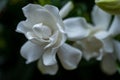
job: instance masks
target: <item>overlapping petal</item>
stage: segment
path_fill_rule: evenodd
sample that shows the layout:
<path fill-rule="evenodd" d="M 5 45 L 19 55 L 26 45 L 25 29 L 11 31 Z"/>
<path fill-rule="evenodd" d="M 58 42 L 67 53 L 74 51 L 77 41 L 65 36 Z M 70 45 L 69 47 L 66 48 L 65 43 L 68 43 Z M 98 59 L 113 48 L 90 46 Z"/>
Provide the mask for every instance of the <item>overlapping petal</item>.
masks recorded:
<path fill-rule="evenodd" d="M 33 43 L 29 41 L 27 42 L 22 46 L 21 51 L 20 51 L 22 56 L 26 59 L 28 60 L 26 62 L 27 64 L 32 62 L 40 58 L 43 53 L 44 53 L 43 48 L 43 47 Z"/>
<path fill-rule="evenodd" d="M 103 71 L 104 72 L 109 75 L 110 75 L 114 74 L 117 70 L 116 61 L 115 56 L 111 54 L 107 54 L 105 55 L 104 55 L 101 63 L 101 67 Z"/>
<path fill-rule="evenodd" d="M 116 35 L 120 34 L 120 16 L 116 15 L 114 18 L 114 19 L 111 26 L 110 27 L 109 32 L 112 36 L 116 36 Z"/>
<path fill-rule="evenodd" d="M 59 48 L 48 48 L 47 50 L 46 48 L 42 57 L 43 61 L 43 64 L 47 66 L 53 65 L 57 63 L 56 58 L 56 53 L 58 49 Z"/>
<path fill-rule="evenodd" d="M 109 24 L 111 20 L 111 15 L 105 12 L 97 6 L 96 5 L 93 7 L 92 14 L 92 19 L 95 26 L 98 27 L 103 28 L 105 31 L 109 26 Z"/>
<path fill-rule="evenodd" d="M 24 14 L 26 18 L 28 18 L 33 15 L 32 12 L 33 14 L 36 10 L 41 9 L 42 9 L 42 6 L 35 4 L 28 4 L 28 5 L 22 8 Z"/>
<path fill-rule="evenodd" d="M 28 40 L 36 44 L 40 45 L 44 45 L 44 46 L 49 43 L 49 40 L 45 40 L 38 38 L 35 34 L 31 32 L 27 32 L 25 36 L 26 36 Z"/>
<path fill-rule="evenodd" d="M 57 30 L 56 33 L 52 35 L 49 39 L 50 39 L 50 43 L 44 47 L 47 48 L 48 48 L 54 45 L 55 45 L 55 42 L 56 44 L 59 36 L 59 32 Z"/>
<path fill-rule="evenodd" d="M 120 62 L 120 42 L 116 40 L 113 41 L 114 44 L 115 54 Z"/>
<path fill-rule="evenodd" d="M 114 50 L 113 45 L 113 41 L 109 33 L 105 31 L 99 31 L 101 32 L 97 32 L 95 35 L 95 37 L 99 39 L 102 43 L 103 44 L 103 48 L 104 52 L 108 53 L 112 53 Z"/>
<path fill-rule="evenodd" d="M 72 70 L 70 69 L 75 69 L 79 63 L 82 57 L 82 52 L 76 48 L 73 47 L 67 44 L 63 44 L 59 49 L 58 53 L 57 54 L 60 60 L 60 61 L 65 69 Z"/>
<path fill-rule="evenodd" d="M 44 8 L 45 8 L 49 11 L 51 15 L 55 16 L 55 18 L 60 18 L 59 11 L 57 7 L 49 5 L 45 5 Z"/>
<path fill-rule="evenodd" d="M 114 50 L 113 45 L 113 41 L 112 40 L 108 38 L 109 39 L 102 40 L 104 46 L 103 47 L 104 51 L 107 53 L 112 53 Z"/>
<path fill-rule="evenodd" d="M 107 38 L 111 36 L 110 35 L 107 31 L 103 30 L 101 31 L 99 31 L 94 34 L 94 36 L 98 39 L 102 40 Z"/>
<path fill-rule="evenodd" d="M 85 19 L 83 18 L 78 17 L 74 18 L 69 18 L 65 20 L 64 21 L 65 27 L 65 31 L 68 37 L 68 39 L 73 40 L 78 40 L 83 38 L 87 36 L 89 32 L 89 27 Z"/>
<path fill-rule="evenodd" d="M 107 38 L 103 40 L 102 39 L 104 52 L 109 53 L 113 53 L 114 51 L 113 43 L 112 39 L 108 38 Z"/>
<path fill-rule="evenodd" d="M 28 31 L 32 31 L 31 26 L 32 25 L 27 19 L 26 21 L 22 21 L 18 23 L 16 31 L 20 33 L 26 34 Z"/>
<path fill-rule="evenodd" d="M 58 65 L 57 64 L 49 65 L 44 65 L 41 59 L 38 61 L 38 69 L 44 74 L 55 75 L 58 70 Z"/>
<path fill-rule="evenodd" d="M 44 25 L 46 25 L 52 28 L 53 31 L 56 30 L 57 28 L 55 23 L 57 23 L 57 21 L 56 21 L 56 16 L 53 16 L 53 14 L 50 13 L 46 8 L 39 6 L 40 8 L 34 10 L 33 9 L 31 9 L 32 6 L 27 6 L 27 7 L 23 8 L 23 10 L 27 16 L 27 19 L 32 25 L 28 27 L 33 27 L 33 25 L 38 24 L 38 23 L 43 23 Z M 27 11 L 29 11 L 28 13 Z M 31 8 L 29 9 L 29 8 Z M 28 14 L 29 13 L 29 14 Z"/>
<path fill-rule="evenodd" d="M 66 34 L 60 33 L 59 32 L 58 37 L 56 42 L 53 46 L 54 48 L 58 48 L 64 44 L 67 38 L 65 35 Z"/>
<path fill-rule="evenodd" d="M 51 15 L 53 15 L 55 19 L 62 28 L 65 28 L 63 27 L 64 25 L 62 21 L 62 18 L 60 17 L 58 8 L 50 5 L 45 5 L 44 8 L 45 8 L 49 11 Z"/>

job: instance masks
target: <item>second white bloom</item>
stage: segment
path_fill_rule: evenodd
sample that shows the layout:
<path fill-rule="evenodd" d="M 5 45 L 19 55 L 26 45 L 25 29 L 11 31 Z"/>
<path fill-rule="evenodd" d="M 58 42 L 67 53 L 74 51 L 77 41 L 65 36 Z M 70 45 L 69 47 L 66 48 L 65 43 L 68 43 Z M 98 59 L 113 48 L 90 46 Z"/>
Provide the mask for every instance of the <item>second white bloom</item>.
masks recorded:
<path fill-rule="evenodd" d="M 102 65 L 101 65 L 103 70 L 108 74 L 112 74 L 116 72 L 116 58 L 120 59 L 120 52 L 119 50 L 120 42 L 116 41 L 113 37 L 119 34 L 120 32 L 119 24 L 120 22 L 120 16 L 115 16 L 111 24 L 110 25 L 112 16 L 109 14 L 100 9 L 99 7 L 95 6 L 94 7 L 92 11 L 92 18 L 93 24 L 87 23 L 85 19 L 81 17 L 73 18 L 66 19 L 64 22 L 66 26 L 65 29 L 68 35 L 67 35 L 70 40 L 76 41 L 75 45 L 83 51 L 83 56 L 86 60 L 90 60 L 92 58 L 96 58 L 98 60 L 102 60 Z M 71 33 L 74 32 L 74 34 Z"/>

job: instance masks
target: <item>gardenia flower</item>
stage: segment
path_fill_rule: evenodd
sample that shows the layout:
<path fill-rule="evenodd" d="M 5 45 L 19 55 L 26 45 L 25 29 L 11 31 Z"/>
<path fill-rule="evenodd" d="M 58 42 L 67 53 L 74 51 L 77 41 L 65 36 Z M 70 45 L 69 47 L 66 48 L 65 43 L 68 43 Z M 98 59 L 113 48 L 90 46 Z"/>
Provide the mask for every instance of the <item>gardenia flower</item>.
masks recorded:
<path fill-rule="evenodd" d="M 28 40 L 22 47 L 20 53 L 21 51 L 21 55 L 26 59 L 28 60 L 26 62 L 27 64 L 32 62 L 38 60 L 38 67 L 41 72 L 45 74 L 49 74 L 52 75 L 56 74 L 56 73 L 58 69 L 58 65 L 56 59 L 56 53 L 63 67 L 68 70 L 71 70 L 76 68 L 81 58 L 81 51 L 78 49 L 73 47 L 66 43 L 65 44 L 66 38 L 66 37 L 64 29 L 64 25 L 62 20 L 59 14 L 59 11 L 57 7 L 50 5 L 41 6 L 36 4 L 28 4 L 28 5 L 22 8 L 24 14 L 27 19 L 25 21 L 21 21 L 18 25 L 16 31 L 24 34 Z M 63 9 L 62 9 L 62 12 L 66 11 Z M 70 8 L 70 4 L 69 2 L 69 6 Z M 62 15 L 63 13 L 61 13 L 61 17 Z M 67 14 L 66 12 L 65 14 Z M 64 14 L 63 16 L 65 16 Z M 69 11 L 69 8 L 68 9 Z"/>
<path fill-rule="evenodd" d="M 116 15 L 111 24 L 111 15 L 105 12 L 98 7 L 96 6 L 95 5 L 92 11 L 92 17 L 93 25 L 89 23 L 87 23 L 85 19 L 81 17 L 77 18 L 71 18 L 64 20 L 66 33 L 67 33 L 68 39 L 75 41 L 76 41 L 75 46 L 79 48 L 83 51 L 83 56 L 86 60 L 90 60 L 92 58 L 96 58 L 98 60 L 102 60 L 101 65 L 102 68 L 104 72 L 108 73 L 106 74 L 111 74 L 115 73 L 117 68 L 116 67 L 116 59 L 119 59 L 120 61 L 120 42 L 114 39 L 114 37 L 120 33 L 120 27 L 119 29 L 120 20 L 120 16 L 118 16 Z M 74 35 L 73 33 L 74 31 Z M 80 32 L 77 32 L 78 31 Z"/>

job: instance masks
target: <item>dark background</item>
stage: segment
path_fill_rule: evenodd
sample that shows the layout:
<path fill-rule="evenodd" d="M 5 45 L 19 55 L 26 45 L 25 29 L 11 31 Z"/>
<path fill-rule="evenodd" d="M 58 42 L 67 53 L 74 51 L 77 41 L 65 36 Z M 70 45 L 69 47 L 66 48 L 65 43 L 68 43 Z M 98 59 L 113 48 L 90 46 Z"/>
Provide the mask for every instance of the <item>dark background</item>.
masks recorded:
<path fill-rule="evenodd" d="M 20 54 L 20 50 L 21 46 L 28 40 L 23 36 L 25 35 L 15 32 L 15 30 L 17 25 L 21 20 L 25 20 L 25 18 L 24 16 L 21 8 L 29 3 L 35 3 L 43 5 L 47 4 L 51 4 L 58 7 L 60 9 L 63 5 L 69 1 L 70 0 L 0 0 L 0 80 L 67 80 L 71 79 L 72 80 L 120 80 L 120 75 L 117 71 L 117 73 L 113 75 L 108 75 L 102 72 L 101 68 L 100 67 L 100 62 L 96 62 L 95 60 L 92 60 L 88 62 L 84 60 L 81 61 L 77 69 L 70 71 L 68 71 L 64 69 L 63 68 L 59 62 L 59 70 L 57 74 L 53 76 L 49 75 L 43 75 L 37 68 L 37 61 L 30 64 L 25 64 L 25 60 Z M 85 17 L 89 22 L 91 22 L 90 17 L 90 13 L 94 4 L 94 0 L 73 0 L 74 6 L 75 4 L 74 8 L 66 18 L 68 17 L 81 16 Z"/>

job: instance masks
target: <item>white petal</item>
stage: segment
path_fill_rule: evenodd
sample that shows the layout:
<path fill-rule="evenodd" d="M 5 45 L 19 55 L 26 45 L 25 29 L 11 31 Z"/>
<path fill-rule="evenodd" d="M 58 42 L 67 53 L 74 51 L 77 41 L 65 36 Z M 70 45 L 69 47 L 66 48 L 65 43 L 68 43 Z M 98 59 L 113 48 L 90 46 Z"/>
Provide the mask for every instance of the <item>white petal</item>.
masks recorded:
<path fill-rule="evenodd" d="M 26 34 L 27 32 L 32 30 L 31 28 L 30 30 L 31 24 L 29 24 L 27 20 L 26 21 L 22 21 L 18 23 L 16 31 L 20 33 Z"/>
<path fill-rule="evenodd" d="M 43 7 L 39 6 L 37 9 L 33 9 L 35 8 L 35 4 L 33 7 L 33 5 L 29 5 L 23 8 L 23 12 L 25 13 L 25 16 L 27 16 L 28 22 L 32 24 L 32 26 L 39 23 L 43 23 L 45 25 L 50 27 L 53 31 L 57 29 L 56 25 L 55 22 L 56 24 L 56 19 L 54 15 L 53 17 L 53 13 L 52 15 L 48 10 Z"/>
<path fill-rule="evenodd" d="M 49 49 L 45 49 L 45 51 L 42 57 L 43 61 L 43 64 L 47 66 L 56 64 L 57 63 L 56 58 L 56 53 L 58 49 L 56 48 L 47 48 Z"/>
<path fill-rule="evenodd" d="M 51 14 L 57 18 L 59 18 L 60 17 L 58 8 L 54 6 L 50 5 L 45 5 L 44 8 L 46 8 Z"/>
<path fill-rule="evenodd" d="M 47 45 L 46 45 L 45 49 L 49 47 L 54 45 L 57 41 L 59 33 L 58 32 L 57 30 L 56 33 L 51 36 L 50 39 L 51 42 Z"/>
<path fill-rule="evenodd" d="M 38 38 L 35 34 L 31 32 L 27 32 L 25 35 L 29 41 L 30 41 L 38 45 L 44 45 L 49 43 L 49 41 L 47 40 L 43 40 Z"/>
<path fill-rule="evenodd" d="M 116 40 L 112 41 L 114 42 L 114 45 L 115 53 L 119 61 L 120 61 L 120 42 Z"/>
<path fill-rule="evenodd" d="M 65 31 L 67 35 L 70 40 L 75 40 L 83 38 L 87 36 L 89 32 L 88 28 L 89 30 L 89 28 L 87 23 L 84 18 L 77 17 L 75 18 L 71 18 L 64 20 L 65 27 Z"/>
<path fill-rule="evenodd" d="M 39 60 L 38 63 L 38 69 L 44 74 L 55 75 L 58 70 L 58 65 L 57 64 L 51 65 L 44 65 L 42 62 L 42 60 Z"/>
<path fill-rule="evenodd" d="M 110 39 L 104 39 L 106 40 L 102 40 L 104 46 L 103 47 L 104 51 L 107 53 L 112 53 L 114 50 L 113 45 L 113 41 Z"/>
<path fill-rule="evenodd" d="M 109 38 L 105 38 L 107 39 L 101 40 L 103 44 L 103 50 L 107 53 L 112 53 L 114 51 L 113 44 L 113 40 Z"/>
<path fill-rule="evenodd" d="M 81 51 L 76 48 L 73 47 L 67 44 L 63 44 L 59 49 L 58 53 L 57 53 L 60 60 L 60 61 L 65 69 L 72 70 L 70 69 L 75 69 L 80 61 L 82 56 L 82 55 Z"/>
<path fill-rule="evenodd" d="M 63 34 L 57 31 L 56 32 L 56 33 L 51 36 L 50 39 L 51 42 L 47 45 L 46 44 L 45 49 L 50 47 L 57 48 L 59 48 L 62 44 L 63 46 L 63 44 L 66 40 L 66 36 Z"/>
<path fill-rule="evenodd" d="M 73 5 L 72 1 L 70 1 L 64 5 L 60 11 L 60 13 L 59 13 L 62 18 L 66 17 L 71 10 L 73 9 Z"/>
<path fill-rule="evenodd" d="M 113 34 L 112 35 L 112 36 L 116 36 L 116 35 L 120 34 L 120 16 L 115 16 L 112 24 L 109 30 L 109 33 Z"/>
<path fill-rule="evenodd" d="M 109 33 L 107 33 L 103 31 L 104 32 L 99 32 L 95 34 L 95 37 L 101 41 L 102 41 L 103 45 L 103 48 L 106 53 L 112 53 L 114 51 L 113 48 L 113 41 L 110 36 Z"/>
<path fill-rule="evenodd" d="M 25 22 L 23 21 L 21 21 L 17 26 L 17 27 L 16 31 L 22 33 L 26 33 L 26 31 L 27 33 L 26 28 L 23 23 Z"/>
<path fill-rule="evenodd" d="M 102 10 L 97 6 L 94 6 L 92 12 L 92 16 L 93 22 L 95 26 L 100 27 L 104 29 L 107 29 L 111 20 L 111 18 L 110 14 L 107 13 Z"/>
<path fill-rule="evenodd" d="M 23 12 L 25 16 L 26 18 L 27 16 L 27 18 L 31 16 L 31 12 L 32 13 L 38 9 L 42 9 L 43 8 L 39 5 L 35 4 L 28 4 L 28 5 L 22 8 Z"/>
<path fill-rule="evenodd" d="M 54 25 L 56 21 L 53 16 L 53 15 L 48 12 L 48 11 L 44 9 L 41 9 L 37 10 L 35 12 L 31 13 L 31 17 L 30 15 L 31 19 L 31 21 L 37 23 L 42 23 L 47 26 L 52 27 L 53 23 Z"/>
<path fill-rule="evenodd" d="M 43 23 L 45 25 L 50 27 L 53 31 L 53 32 L 57 30 L 59 28 L 55 27 L 57 26 L 56 23 L 57 23 L 61 26 L 63 27 L 63 23 L 61 18 L 59 14 L 59 9 L 58 11 L 57 7 L 49 5 L 47 5 L 43 7 L 39 5 L 34 4 L 30 4 L 26 6 L 23 8 L 23 11 L 25 15 L 27 18 L 28 21 L 30 21 L 28 22 L 32 24 L 32 26 L 39 23 Z"/>
<path fill-rule="evenodd" d="M 66 36 L 61 33 L 58 37 L 58 39 L 56 43 L 55 47 L 57 47 L 57 48 L 61 46 L 65 43 L 66 39 Z"/>
<path fill-rule="evenodd" d="M 111 54 L 108 54 L 104 55 L 104 56 L 101 63 L 101 67 L 103 71 L 104 72 L 109 75 L 113 75 L 117 70 L 116 61 L 113 55 Z"/>
<path fill-rule="evenodd" d="M 42 47 L 38 45 L 34 44 L 29 41 L 27 42 L 22 46 L 21 51 L 20 51 L 22 56 L 26 59 L 28 60 L 26 62 L 27 64 L 36 60 L 40 58 L 43 53 L 44 52 Z"/>
<path fill-rule="evenodd" d="M 57 23 L 57 26 L 59 30 L 61 33 L 65 33 L 64 30 L 63 26 L 61 26 L 61 25 Z"/>
<path fill-rule="evenodd" d="M 37 24 L 35 24 L 32 29 L 33 29 L 34 33 L 40 38 L 47 39 L 51 36 L 52 33 L 50 28 L 49 27 L 44 25 L 41 23 Z"/>
<path fill-rule="evenodd" d="M 52 13 L 51 14 L 54 18 L 58 25 L 59 24 L 63 29 L 64 27 L 63 28 L 64 25 L 62 21 L 62 18 L 60 17 L 58 8 L 54 6 L 50 5 L 45 5 L 44 7 L 50 12 L 48 13 Z"/>
<path fill-rule="evenodd" d="M 98 39 L 104 39 L 111 36 L 110 35 L 108 32 L 104 31 L 100 31 L 94 34 L 94 36 Z"/>
<path fill-rule="evenodd" d="M 64 25 L 61 17 L 60 17 L 58 8 L 54 6 L 49 5 L 45 5 L 44 8 L 45 8 L 49 11 L 52 16 L 54 16 L 54 18 L 57 24 L 58 25 L 60 26 L 63 31 L 64 27 L 63 28 Z M 58 28 L 59 28 L 60 27 L 58 27 Z"/>

